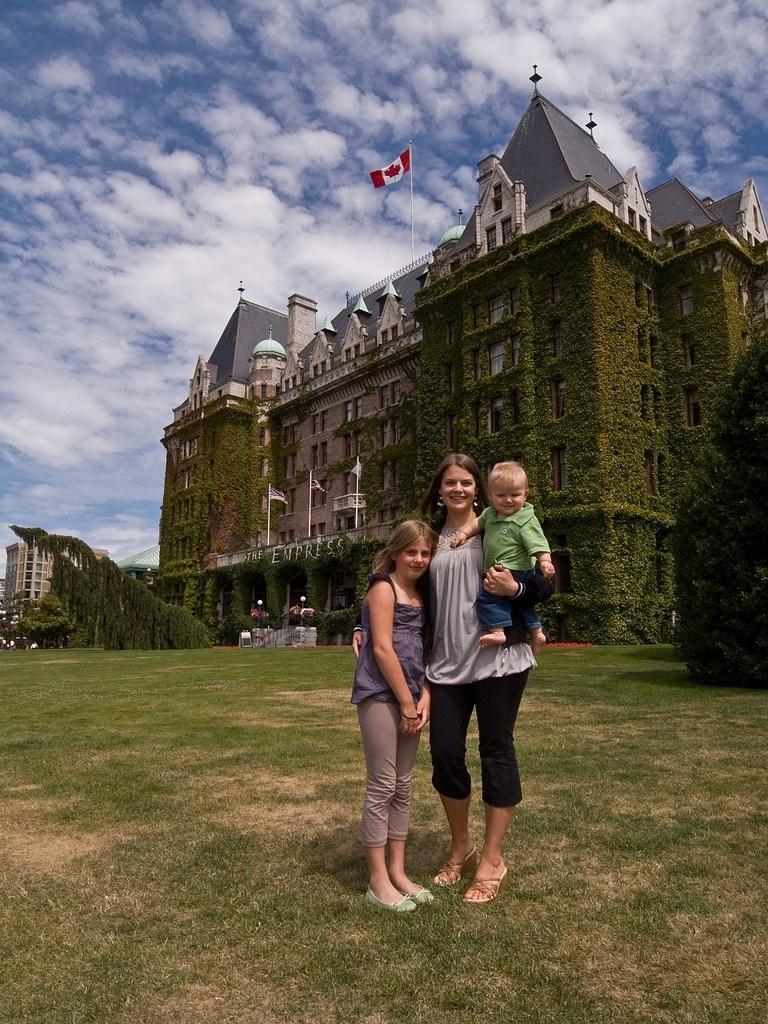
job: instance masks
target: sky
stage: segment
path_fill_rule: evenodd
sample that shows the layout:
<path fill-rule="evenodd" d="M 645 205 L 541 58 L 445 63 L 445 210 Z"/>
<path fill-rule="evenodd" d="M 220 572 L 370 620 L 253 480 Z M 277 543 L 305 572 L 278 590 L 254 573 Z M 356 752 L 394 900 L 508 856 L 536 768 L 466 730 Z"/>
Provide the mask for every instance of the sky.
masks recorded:
<path fill-rule="evenodd" d="M 357 292 L 411 261 L 408 178 L 392 188 L 373 190 L 367 171 L 385 166 L 413 139 L 416 255 L 423 255 L 476 201 L 476 163 L 490 152 L 501 154 L 530 100 L 532 64 L 538 65 L 540 92 L 582 125 L 594 111 L 596 141 L 622 172 L 636 165 L 646 189 L 676 175 L 699 194 L 722 198 L 755 177 L 763 201 L 768 200 L 768 106 L 764 103 L 768 21 L 764 0 L 584 0 L 576 6 L 569 0 L 423 0 L 417 3 L 326 0 L 3 0 L 0 4 L 0 577 L 13 522 L 79 537 L 118 560 L 157 543 L 165 454 L 159 438 L 185 393 L 198 355 L 209 356 L 235 306 L 241 279 L 248 299 L 281 311 L 295 290 L 318 300 L 320 319 L 343 308 L 346 291 Z"/>

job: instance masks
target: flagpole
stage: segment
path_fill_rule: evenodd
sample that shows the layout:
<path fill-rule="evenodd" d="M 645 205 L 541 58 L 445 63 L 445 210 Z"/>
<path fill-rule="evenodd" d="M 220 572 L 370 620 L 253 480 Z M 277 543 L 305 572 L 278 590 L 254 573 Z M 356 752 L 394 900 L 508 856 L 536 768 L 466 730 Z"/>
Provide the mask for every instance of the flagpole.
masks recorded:
<path fill-rule="evenodd" d="M 271 520 L 271 487 L 268 488 L 267 503 L 268 506 L 267 509 L 268 514 L 267 519 L 267 547 L 270 546 Z"/>
<path fill-rule="evenodd" d="M 409 140 L 410 183 L 410 196 L 411 218 L 411 253 L 412 261 L 415 260 L 414 225 L 414 207 L 413 170 L 413 149 L 412 140 Z"/>
<path fill-rule="evenodd" d="M 356 484 L 355 497 L 355 530 L 358 529 L 359 505 L 359 495 L 360 475 L 359 471 L 355 473 Z M 356 461 L 356 469 L 359 464 L 359 455 Z"/>
<path fill-rule="evenodd" d="M 312 506 L 312 493 L 313 471 L 310 469 L 309 476 L 308 516 L 308 537 L 311 537 L 311 528 Z"/>

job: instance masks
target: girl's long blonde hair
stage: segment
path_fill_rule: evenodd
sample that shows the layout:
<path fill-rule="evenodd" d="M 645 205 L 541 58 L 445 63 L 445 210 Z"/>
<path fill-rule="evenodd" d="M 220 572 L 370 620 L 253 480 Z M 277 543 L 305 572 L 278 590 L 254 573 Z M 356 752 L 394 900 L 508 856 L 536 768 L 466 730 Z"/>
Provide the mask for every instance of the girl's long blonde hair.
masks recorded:
<path fill-rule="evenodd" d="M 395 527 L 386 546 L 375 556 L 373 564 L 373 572 L 390 572 L 394 567 L 394 557 L 420 541 L 428 544 L 433 555 L 437 545 L 438 537 L 434 530 L 425 522 L 418 520 L 407 520 Z"/>

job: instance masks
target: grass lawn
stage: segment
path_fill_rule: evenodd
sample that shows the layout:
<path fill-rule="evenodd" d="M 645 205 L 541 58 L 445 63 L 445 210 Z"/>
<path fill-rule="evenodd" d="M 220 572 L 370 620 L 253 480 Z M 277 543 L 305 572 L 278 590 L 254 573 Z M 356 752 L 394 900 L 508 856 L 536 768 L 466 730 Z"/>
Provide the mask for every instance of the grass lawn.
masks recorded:
<path fill-rule="evenodd" d="M 438 902 L 406 917 L 378 912 L 362 904 L 364 873 L 358 831 L 363 768 L 356 718 L 347 700 L 353 661 L 349 651 L 17 652 L 0 657 L 0 1021 L 21 1024 L 225 1024 L 293 1022 L 304 1024 L 650 1024 L 763 1024 L 768 1018 L 767 693 L 693 688 L 669 647 L 547 650 L 524 698 L 517 734 L 525 797 L 508 839 L 511 886 L 491 907 L 465 907 L 459 891 L 438 891 Z M 445 828 L 429 779 L 427 743 L 419 755 L 410 856 L 413 877 L 426 883 L 445 853 Z"/>

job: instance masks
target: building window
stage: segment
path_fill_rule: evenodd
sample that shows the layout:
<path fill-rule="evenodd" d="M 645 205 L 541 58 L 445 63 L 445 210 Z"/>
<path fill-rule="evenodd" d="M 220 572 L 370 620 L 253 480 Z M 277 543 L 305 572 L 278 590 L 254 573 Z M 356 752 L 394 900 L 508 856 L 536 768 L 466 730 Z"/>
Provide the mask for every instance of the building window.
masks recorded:
<path fill-rule="evenodd" d="M 474 409 L 475 417 L 475 434 L 479 437 L 483 431 L 484 422 L 483 424 L 482 403 L 476 400 Z"/>
<path fill-rule="evenodd" d="M 345 457 L 349 458 L 359 453 L 359 432 L 354 431 L 345 435 L 344 445 L 345 447 Z"/>
<path fill-rule="evenodd" d="M 260 386 L 260 396 L 263 397 L 267 397 L 267 384 L 263 383 Z"/>
<path fill-rule="evenodd" d="M 503 369 L 504 351 L 504 347 L 501 342 L 497 342 L 490 345 L 488 350 L 490 374 L 493 376 L 501 373 Z"/>
<path fill-rule="evenodd" d="M 454 341 L 454 321 L 451 320 L 446 322 L 446 344 L 451 345 Z"/>
<path fill-rule="evenodd" d="M 634 228 L 636 227 L 636 213 L 634 209 L 628 207 L 628 222 L 631 227 Z"/>
<path fill-rule="evenodd" d="M 472 349 L 472 365 L 473 375 L 474 379 L 479 379 L 480 375 L 480 368 L 479 349 Z"/>
<path fill-rule="evenodd" d="M 389 386 L 385 384 L 379 387 L 379 407 L 383 409 L 389 405 Z"/>
<path fill-rule="evenodd" d="M 503 297 L 499 295 L 489 300 L 488 305 L 488 323 L 496 323 L 506 314 L 506 310 Z"/>
<path fill-rule="evenodd" d="M 512 424 L 517 424 L 521 422 L 519 398 L 519 394 L 518 389 L 512 389 L 510 396 L 509 411 L 510 420 Z"/>
<path fill-rule="evenodd" d="M 318 467 L 318 445 L 313 445 L 311 449 L 311 460 L 312 468 L 314 469 Z"/>
<path fill-rule="evenodd" d="M 350 400 L 345 402 L 344 411 L 344 422 L 350 422 L 354 419 L 353 412 L 353 402 Z"/>
<path fill-rule="evenodd" d="M 571 574 L 571 561 L 570 554 L 566 552 L 552 552 L 552 558 L 553 566 L 555 570 L 555 577 L 553 583 L 553 594 L 572 593 Z"/>
<path fill-rule="evenodd" d="M 643 327 L 638 327 L 637 332 L 637 341 L 638 357 L 641 362 L 645 362 L 645 336 Z"/>
<path fill-rule="evenodd" d="M 686 238 L 684 230 L 680 230 L 672 234 L 671 238 L 673 250 L 675 251 L 679 251 L 685 248 L 686 244 Z"/>
<path fill-rule="evenodd" d="M 684 388 L 685 424 L 689 427 L 694 427 L 701 424 L 701 413 L 698 386 L 692 385 Z"/>
<path fill-rule="evenodd" d="M 494 212 L 499 212 L 502 208 L 502 186 L 500 182 L 493 185 L 493 206 Z"/>
<path fill-rule="evenodd" d="M 391 404 L 396 404 L 400 401 L 401 395 L 401 387 L 399 379 L 392 382 L 390 386 L 390 392 Z"/>
<path fill-rule="evenodd" d="M 560 203 L 550 208 L 550 218 L 553 220 L 558 218 L 562 216 L 564 212 L 564 205 Z"/>
<path fill-rule="evenodd" d="M 512 315 L 516 315 L 519 311 L 521 305 L 520 290 L 517 286 L 510 289 L 510 311 Z"/>
<path fill-rule="evenodd" d="M 649 312 L 653 311 L 655 307 L 655 293 L 653 287 L 646 284 L 645 287 L 645 295 L 646 305 Z"/>
<path fill-rule="evenodd" d="M 389 421 L 385 421 L 380 424 L 380 441 L 381 447 L 388 447 L 390 443 L 390 426 Z"/>
<path fill-rule="evenodd" d="M 396 444 L 401 438 L 400 422 L 399 418 L 394 418 L 390 421 L 392 444 Z"/>
<path fill-rule="evenodd" d="M 696 349 L 692 334 L 688 333 L 684 333 L 682 336 L 682 348 L 685 367 L 691 367 L 695 365 L 696 361 Z"/>
<path fill-rule="evenodd" d="M 748 290 L 744 285 L 740 285 L 738 289 L 738 301 L 740 312 L 745 313 L 749 296 Z"/>
<path fill-rule="evenodd" d="M 550 295 L 550 302 L 555 303 L 561 299 L 561 277 L 560 273 L 556 273 L 549 276 Z"/>
<path fill-rule="evenodd" d="M 658 338 L 654 335 L 649 335 L 649 360 L 652 368 L 658 369 L 660 365 Z"/>
<path fill-rule="evenodd" d="M 497 246 L 497 231 L 496 226 L 494 223 L 492 226 L 486 229 L 487 251 L 490 252 L 494 250 Z"/>
<path fill-rule="evenodd" d="M 456 425 L 457 419 L 455 413 L 451 412 L 446 414 L 445 425 L 445 429 L 446 445 L 449 451 L 455 448 L 456 440 Z"/>
<path fill-rule="evenodd" d="M 355 418 L 361 418 L 363 414 L 363 401 L 362 397 L 355 398 L 354 406 L 355 414 Z"/>
<path fill-rule="evenodd" d="M 497 433 L 502 430 L 503 422 L 503 399 L 499 396 L 491 398 L 489 416 L 489 425 L 490 433 Z"/>
<path fill-rule="evenodd" d="M 446 380 L 447 392 L 451 395 L 454 391 L 454 383 L 453 364 L 449 362 L 446 365 Z"/>
<path fill-rule="evenodd" d="M 328 461 L 327 457 L 328 443 L 324 440 L 320 445 L 320 450 L 319 455 L 320 459 L 319 466 L 326 466 Z"/>
<path fill-rule="evenodd" d="M 473 328 L 477 328 L 480 324 L 480 308 L 479 304 L 474 304 L 471 309 L 472 319 L 472 324 Z"/>
<path fill-rule="evenodd" d="M 650 420 L 650 389 L 648 385 L 643 385 L 641 388 L 641 405 L 640 409 L 641 419 L 645 421 Z"/>
<path fill-rule="evenodd" d="M 506 244 L 512 240 L 513 236 L 512 222 L 511 218 L 503 218 L 501 224 L 502 244 Z"/>
<path fill-rule="evenodd" d="M 550 397 L 552 418 L 557 419 L 562 418 L 565 414 L 565 383 L 561 377 L 555 377 L 550 382 Z"/>
<path fill-rule="evenodd" d="M 460 268 L 460 259 L 453 259 L 450 264 L 450 272 L 457 272 Z"/>
<path fill-rule="evenodd" d="M 681 316 L 690 316 L 693 312 L 693 292 L 692 285 L 687 284 L 680 287 L 678 292 L 679 298 L 679 308 Z"/>
<path fill-rule="evenodd" d="M 643 235 L 647 236 L 647 219 L 641 216 L 639 218 L 639 230 Z"/>
<path fill-rule="evenodd" d="M 398 325 L 393 325 L 391 329 L 390 336 L 392 341 L 396 340 L 398 336 Z"/>
<path fill-rule="evenodd" d="M 511 356 L 511 362 L 513 366 L 519 365 L 521 356 L 521 336 L 519 332 L 515 332 L 509 337 Z"/>
<path fill-rule="evenodd" d="M 553 357 L 558 357 L 562 356 L 562 345 L 561 326 L 559 321 L 553 321 L 551 325 L 550 344 L 551 353 Z"/>
<path fill-rule="evenodd" d="M 656 489 L 653 454 L 647 449 L 644 454 L 644 469 L 646 489 L 647 493 L 651 495 L 656 495 Z"/>
<path fill-rule="evenodd" d="M 753 219 L 754 227 L 755 231 L 759 231 L 759 227 L 760 227 L 759 223 L 758 212 L 756 205 L 753 205 Z"/>
<path fill-rule="evenodd" d="M 296 454 L 290 454 L 287 458 L 287 476 L 291 477 L 295 475 L 296 471 Z"/>
<path fill-rule="evenodd" d="M 286 504 L 286 514 L 293 514 L 295 507 L 295 494 L 296 492 L 294 488 L 287 490 L 287 496 L 288 500 Z"/>
<path fill-rule="evenodd" d="M 327 410 L 323 410 L 320 415 L 320 430 L 323 431 L 327 429 L 327 421 L 328 415 Z"/>
<path fill-rule="evenodd" d="M 567 487 L 567 474 L 566 451 L 564 447 L 553 447 L 551 451 L 552 489 L 559 492 Z"/>
<path fill-rule="evenodd" d="M 319 414 L 315 413 L 312 417 L 312 433 L 315 434 L 319 432 L 319 420 L 320 422 Z"/>

